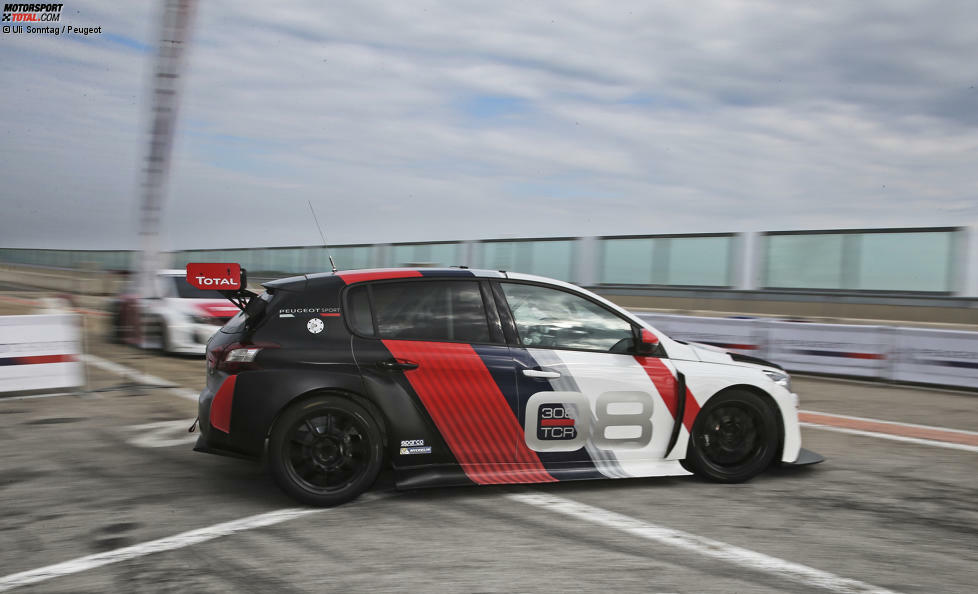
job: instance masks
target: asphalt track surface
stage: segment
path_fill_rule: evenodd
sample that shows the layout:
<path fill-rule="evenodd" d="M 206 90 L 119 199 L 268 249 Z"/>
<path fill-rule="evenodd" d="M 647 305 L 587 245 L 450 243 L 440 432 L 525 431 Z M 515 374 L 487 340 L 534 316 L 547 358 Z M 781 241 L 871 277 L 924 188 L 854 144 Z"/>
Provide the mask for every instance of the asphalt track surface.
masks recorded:
<path fill-rule="evenodd" d="M 385 475 L 369 494 L 351 504 L 326 510 L 299 507 L 273 485 L 260 465 L 193 452 L 187 429 L 195 415 L 194 393 L 204 384 L 203 359 L 165 356 L 104 343 L 104 316 L 87 314 L 90 394 L 0 400 L 0 592 L 301 592 L 324 591 L 423 592 L 633 591 L 638 592 L 973 592 L 978 579 L 978 449 L 952 449 L 936 443 L 905 442 L 811 426 L 803 428 L 803 445 L 826 456 L 827 462 L 814 467 L 774 469 L 743 485 L 715 485 L 692 477 L 397 491 Z M 794 379 L 804 410 L 960 430 L 959 438 L 978 428 L 978 398 L 975 394 L 809 378 Z M 6 294 L 16 299 L 0 299 L 0 314 L 29 313 L 30 294 Z M 124 385 L 132 380 L 164 380 L 171 388 L 139 388 Z"/>

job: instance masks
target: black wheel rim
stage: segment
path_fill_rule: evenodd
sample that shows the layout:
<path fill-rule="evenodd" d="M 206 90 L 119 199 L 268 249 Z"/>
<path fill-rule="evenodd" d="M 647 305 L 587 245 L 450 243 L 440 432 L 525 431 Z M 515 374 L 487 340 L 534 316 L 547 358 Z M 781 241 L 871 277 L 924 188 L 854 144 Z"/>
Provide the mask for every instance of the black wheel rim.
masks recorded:
<path fill-rule="evenodd" d="M 767 447 L 767 438 L 768 432 L 762 415 L 753 406 L 739 402 L 728 402 L 710 410 L 703 420 L 702 430 L 699 434 L 697 444 L 709 462 L 721 468 L 741 467 L 763 455 Z"/>
<path fill-rule="evenodd" d="M 365 474 L 370 454 L 370 448 L 366 422 L 357 416 L 341 410 L 315 410 L 304 415 L 291 426 L 287 434 L 288 441 L 283 449 L 283 462 L 293 480 L 309 491 L 321 494 L 335 493 L 344 490 Z"/>

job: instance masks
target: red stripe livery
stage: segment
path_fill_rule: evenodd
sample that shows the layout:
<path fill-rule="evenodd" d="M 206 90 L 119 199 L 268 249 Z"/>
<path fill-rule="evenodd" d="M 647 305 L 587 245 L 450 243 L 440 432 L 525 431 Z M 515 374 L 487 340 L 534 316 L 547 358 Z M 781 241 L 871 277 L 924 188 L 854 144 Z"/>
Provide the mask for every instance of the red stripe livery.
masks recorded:
<path fill-rule="evenodd" d="M 383 340 L 384 344 L 395 358 L 418 362 L 419 368 L 405 372 L 405 376 L 427 410 L 438 429 L 469 479 L 479 484 L 552 482 L 557 480 L 547 472 L 536 453 L 526 446 L 522 428 L 479 354 L 469 344 L 413 341 Z"/>
<path fill-rule="evenodd" d="M 652 381 L 674 419 L 678 411 L 678 404 L 676 396 L 677 380 L 663 362 L 658 357 L 649 357 L 635 356 L 636 361 L 641 365 Z M 687 431 L 691 431 L 692 425 L 699 411 L 700 407 L 687 386 L 685 394 L 684 412 L 682 421 Z"/>
<path fill-rule="evenodd" d="M 414 270 L 392 269 L 378 269 L 376 270 L 367 270 L 337 273 L 338 276 L 348 285 L 353 283 L 374 280 L 421 277 L 421 272 Z"/>
<path fill-rule="evenodd" d="M 215 428 L 225 433 L 230 433 L 230 422 L 233 399 L 237 375 L 230 375 L 221 385 L 213 399 L 210 409 L 210 424 Z"/>

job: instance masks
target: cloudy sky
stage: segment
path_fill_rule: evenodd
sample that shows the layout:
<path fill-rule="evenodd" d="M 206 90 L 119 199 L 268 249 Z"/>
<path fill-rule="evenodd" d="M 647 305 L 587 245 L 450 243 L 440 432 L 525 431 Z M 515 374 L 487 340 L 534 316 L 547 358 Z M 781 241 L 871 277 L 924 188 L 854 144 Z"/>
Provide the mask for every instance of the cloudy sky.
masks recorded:
<path fill-rule="evenodd" d="M 269 2 L 209 0 L 197 12 L 165 211 L 164 248 L 195 248 L 319 243 L 306 203 L 312 199 L 333 243 L 690 232 L 978 224 L 978 13 L 973 2 L 827 1 L 593 2 Z M 154 64 L 159 2 L 65 2 L 63 22 L 77 26 L 101 26 L 103 33 L 87 37 L 0 35 L 4 116 L 0 122 L 0 247 L 137 248 L 140 170 L 146 153 L 149 75 Z"/>

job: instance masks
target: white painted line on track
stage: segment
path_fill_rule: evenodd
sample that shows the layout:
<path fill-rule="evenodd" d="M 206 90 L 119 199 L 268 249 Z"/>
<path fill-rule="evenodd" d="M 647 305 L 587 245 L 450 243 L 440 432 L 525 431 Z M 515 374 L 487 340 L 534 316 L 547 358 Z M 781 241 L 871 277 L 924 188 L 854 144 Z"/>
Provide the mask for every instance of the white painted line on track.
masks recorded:
<path fill-rule="evenodd" d="M 800 413 L 805 413 L 851 420 L 868 422 L 894 426 L 916 428 L 968 435 L 973 435 L 978 436 L 978 432 L 959 429 L 955 429 L 925 425 L 885 420 L 823 412 L 810 410 L 799 410 Z"/>
<path fill-rule="evenodd" d="M 153 375 L 144 373 L 139 371 L 102 358 L 91 354 L 85 354 L 80 356 L 83 361 L 93 366 L 108 372 L 116 374 L 139 383 L 164 387 L 168 387 L 173 385 L 173 383 Z M 179 397 L 190 400 L 198 401 L 198 394 L 190 390 L 182 388 L 168 388 L 169 392 Z"/>
<path fill-rule="evenodd" d="M 841 577 L 831 573 L 711 539 L 658 525 L 600 508 L 544 493 L 515 493 L 506 496 L 512 500 L 615 529 L 671 547 L 687 550 L 703 556 L 709 557 L 805 585 L 845 594 L 894 594 L 893 591 L 855 580 Z"/>
<path fill-rule="evenodd" d="M 848 428 L 838 427 L 805 422 L 800 422 L 799 426 L 815 429 L 862 436 L 877 438 L 942 448 L 959 450 L 978 453 L 978 446 L 918 438 L 874 432 Z"/>
<path fill-rule="evenodd" d="M 139 447 L 152 448 L 162 448 L 188 444 L 195 442 L 198 438 L 198 433 L 189 433 L 188 428 L 197 421 L 197 418 L 172 421 L 164 421 L 130 426 L 125 429 L 134 432 L 134 437 L 128 438 L 126 442 Z"/>
<path fill-rule="evenodd" d="M 86 556 L 48 566 L 0 577 L 0 592 L 35 584 L 56 578 L 144 556 L 183 548 L 246 530 L 270 526 L 308 515 L 342 509 L 351 505 L 349 504 L 343 508 L 287 508 L 248 517 L 182 533 L 176 535 L 105 552 Z M 390 493 L 368 494 L 360 496 L 356 504 L 370 502 L 389 497 Z"/>

